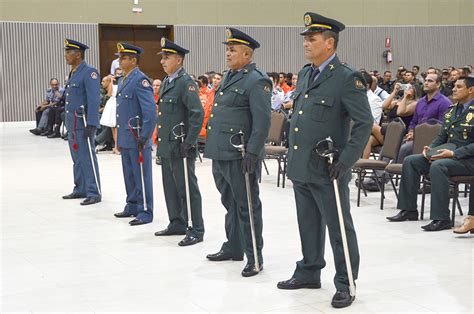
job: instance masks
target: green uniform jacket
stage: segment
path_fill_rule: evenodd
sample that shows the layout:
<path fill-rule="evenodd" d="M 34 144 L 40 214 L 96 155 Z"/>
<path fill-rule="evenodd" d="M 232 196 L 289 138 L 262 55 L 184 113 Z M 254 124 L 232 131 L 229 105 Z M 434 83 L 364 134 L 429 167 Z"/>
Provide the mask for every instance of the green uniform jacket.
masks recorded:
<path fill-rule="evenodd" d="M 228 71 L 224 76 L 221 83 L 215 93 L 215 98 L 210 117 L 208 123 L 206 144 L 204 156 L 216 160 L 235 160 L 243 158 L 240 152 L 230 144 L 230 137 L 242 130 L 244 133 L 245 142 L 247 151 L 262 158 L 264 157 L 264 145 L 267 139 L 270 125 L 271 109 L 271 99 L 272 83 L 268 77 L 257 69 L 255 63 L 250 63 L 237 73 L 227 82 Z M 239 144 L 238 138 L 236 136 L 234 143 Z"/>
<path fill-rule="evenodd" d="M 362 77 L 359 73 L 340 63 L 336 55 L 333 60 L 327 65 L 317 79 L 308 86 L 309 76 L 312 68 L 308 65 L 299 72 L 296 89 L 292 97 L 294 101 L 294 110 L 290 124 L 288 162 L 288 177 L 292 180 L 303 182 L 321 182 L 329 180 L 327 159 L 317 155 L 313 150 L 317 142 L 330 136 L 339 152 L 339 161 L 348 167 L 352 166 L 360 157 L 370 135 L 373 121 Z M 351 132 L 350 125 L 351 119 L 354 123 Z"/>
<path fill-rule="evenodd" d="M 172 130 L 174 126 L 182 122 L 185 124 L 185 142 L 195 146 L 203 122 L 204 112 L 198 93 L 198 87 L 191 77 L 182 69 L 178 72 L 178 76 L 167 85 L 163 83 L 160 88 L 159 93 L 158 130 L 158 139 L 157 154 L 162 157 L 168 158 L 177 157 L 181 157 L 180 152 L 180 146 L 181 140 L 173 135 Z M 179 128 L 175 131 L 179 132 Z"/>
<path fill-rule="evenodd" d="M 446 113 L 444 117 L 444 126 L 440 133 L 430 145 L 430 149 L 445 143 L 451 143 L 455 144 L 457 148 L 454 151 L 454 158 L 461 162 L 472 171 L 474 171 L 474 105 L 471 105 L 456 118 L 455 117 L 456 106 L 454 105 Z"/>

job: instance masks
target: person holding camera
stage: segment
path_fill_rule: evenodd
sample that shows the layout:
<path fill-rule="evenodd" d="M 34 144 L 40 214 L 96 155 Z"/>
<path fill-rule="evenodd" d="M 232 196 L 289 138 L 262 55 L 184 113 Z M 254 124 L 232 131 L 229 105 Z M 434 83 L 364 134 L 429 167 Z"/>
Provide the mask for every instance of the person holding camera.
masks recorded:
<path fill-rule="evenodd" d="M 412 220 L 418 220 L 417 201 L 417 192 L 421 175 L 429 174 L 431 183 L 431 206 L 430 217 L 433 221 L 422 227 L 425 231 L 438 231 L 452 228 L 452 223 L 449 217 L 449 177 L 454 176 L 474 175 L 474 77 L 463 77 L 456 81 L 453 90 L 453 99 L 458 103 L 443 115 L 443 127 L 436 139 L 428 146 L 424 147 L 422 154 L 408 156 L 403 163 L 402 173 L 397 208 L 401 210 L 397 215 L 386 218 L 390 221 L 397 222 Z M 432 79 L 429 75 L 426 79 Z"/>

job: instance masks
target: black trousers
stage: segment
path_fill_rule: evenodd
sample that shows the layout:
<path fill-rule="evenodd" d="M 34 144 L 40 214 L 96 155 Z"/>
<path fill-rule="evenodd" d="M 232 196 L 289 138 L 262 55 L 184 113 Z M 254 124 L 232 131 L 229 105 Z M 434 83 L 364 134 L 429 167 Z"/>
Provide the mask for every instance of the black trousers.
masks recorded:
<path fill-rule="evenodd" d="M 54 125 L 60 126 L 62 122 L 61 115 L 62 112 L 64 112 L 64 107 L 62 106 L 54 106 L 50 108 L 48 115 L 48 121 L 47 130 L 52 131 Z"/>
<path fill-rule="evenodd" d="M 474 216 L 474 177 L 473 180 L 471 182 L 470 186 L 469 203 L 469 208 L 468 215 Z"/>

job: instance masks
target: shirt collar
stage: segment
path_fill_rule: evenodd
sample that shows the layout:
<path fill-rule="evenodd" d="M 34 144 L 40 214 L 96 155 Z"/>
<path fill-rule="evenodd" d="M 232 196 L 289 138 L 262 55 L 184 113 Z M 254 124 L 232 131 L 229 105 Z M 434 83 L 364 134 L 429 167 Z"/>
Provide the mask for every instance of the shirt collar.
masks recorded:
<path fill-rule="evenodd" d="M 182 68 L 183 67 L 179 67 L 174 73 L 168 76 L 168 78 L 169 82 L 170 82 L 175 79 L 178 75 L 180 71 Z"/>
<path fill-rule="evenodd" d="M 463 104 L 463 110 L 466 110 L 470 105 L 474 104 L 474 98 L 468 101 Z"/>
<path fill-rule="evenodd" d="M 313 70 L 317 68 L 319 69 L 319 73 L 322 73 L 327 65 L 335 58 L 336 54 L 335 52 L 333 55 L 332 55 L 318 67 L 317 67 L 313 64 L 311 64 L 311 66 L 313 69 Z"/>

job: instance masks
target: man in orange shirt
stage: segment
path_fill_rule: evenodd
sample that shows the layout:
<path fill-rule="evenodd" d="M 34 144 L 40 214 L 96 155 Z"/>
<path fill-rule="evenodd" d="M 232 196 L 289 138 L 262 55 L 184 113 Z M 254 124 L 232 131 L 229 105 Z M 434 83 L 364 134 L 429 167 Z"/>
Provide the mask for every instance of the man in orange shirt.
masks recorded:
<path fill-rule="evenodd" d="M 278 84 L 283 91 L 285 95 L 288 91 L 292 88 L 286 83 L 286 74 L 284 72 L 280 72 L 279 75 L 279 79 Z"/>

